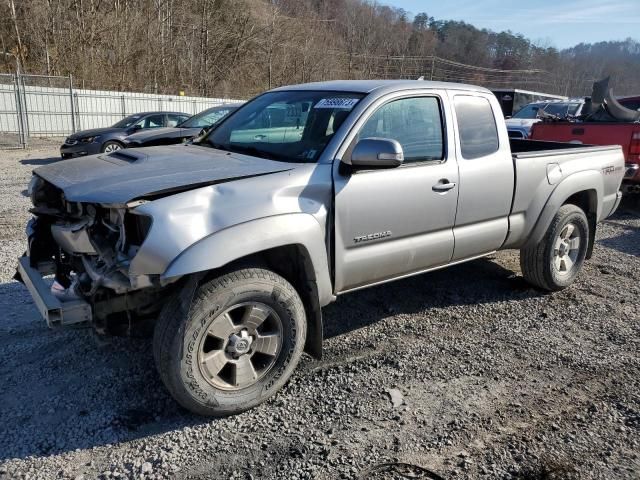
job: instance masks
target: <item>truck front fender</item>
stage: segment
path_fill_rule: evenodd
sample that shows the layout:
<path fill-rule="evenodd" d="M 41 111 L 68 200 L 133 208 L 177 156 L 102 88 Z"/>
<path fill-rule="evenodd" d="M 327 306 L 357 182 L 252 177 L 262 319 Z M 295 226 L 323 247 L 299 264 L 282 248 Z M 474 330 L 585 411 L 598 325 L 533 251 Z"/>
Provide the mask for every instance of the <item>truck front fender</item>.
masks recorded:
<path fill-rule="evenodd" d="M 305 249 L 312 266 L 314 278 L 309 279 L 317 284 L 319 306 L 323 306 L 334 300 L 330 278 L 327 253 L 324 241 L 325 235 L 320 225 L 313 216 L 303 213 L 294 213 L 261 218 L 228 227 L 204 237 L 187 248 L 171 262 L 160 278 L 168 282 L 173 278 L 195 273 L 217 269 L 237 260 L 274 248 L 292 245 L 299 245 Z"/>
<path fill-rule="evenodd" d="M 595 211 L 585 213 L 595 214 L 595 219 L 600 220 L 602 216 L 604 189 L 602 174 L 600 171 L 592 170 L 579 172 L 570 175 L 560 182 L 553 191 L 546 203 L 526 243 L 526 246 L 536 245 L 543 238 L 553 219 L 561 206 L 566 203 L 569 198 L 578 193 L 583 192 L 590 192 L 590 198 L 592 198 L 592 207 Z"/>

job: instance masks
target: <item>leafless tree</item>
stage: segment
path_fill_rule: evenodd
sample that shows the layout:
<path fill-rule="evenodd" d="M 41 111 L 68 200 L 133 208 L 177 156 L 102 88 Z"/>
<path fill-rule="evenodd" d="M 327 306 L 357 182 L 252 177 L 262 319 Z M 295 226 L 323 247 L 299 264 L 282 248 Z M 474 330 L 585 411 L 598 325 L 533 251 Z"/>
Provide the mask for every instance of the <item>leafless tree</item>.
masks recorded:
<path fill-rule="evenodd" d="M 517 34 L 484 30 L 460 21 L 436 20 L 425 12 L 413 16 L 404 10 L 364 0 L 0 0 L 0 47 L 3 52 L 0 71 L 15 70 L 14 56 L 26 72 L 50 75 L 73 75 L 88 87 L 166 93 L 182 91 L 195 95 L 228 95 L 246 97 L 277 85 L 337 78 L 427 78 L 478 83 L 488 86 L 522 87 L 572 95 L 588 94 L 593 80 L 612 74 L 617 94 L 640 93 L 640 44 L 633 40 L 582 45 L 561 52 L 546 44 L 534 43 Z"/>

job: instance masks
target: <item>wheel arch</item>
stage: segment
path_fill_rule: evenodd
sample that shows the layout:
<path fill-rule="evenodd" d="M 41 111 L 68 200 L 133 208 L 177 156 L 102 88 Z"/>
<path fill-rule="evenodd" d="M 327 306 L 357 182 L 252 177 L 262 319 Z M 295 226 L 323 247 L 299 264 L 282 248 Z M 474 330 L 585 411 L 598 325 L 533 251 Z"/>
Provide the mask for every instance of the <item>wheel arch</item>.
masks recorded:
<path fill-rule="evenodd" d="M 586 259 L 590 259 L 592 256 L 595 240 L 596 227 L 598 215 L 598 195 L 596 189 L 589 189 L 576 192 L 564 201 L 563 205 L 568 204 L 575 205 L 582 209 L 585 214 L 586 215 L 589 227 L 589 235 L 586 255 Z"/>
<path fill-rule="evenodd" d="M 308 326 L 305 351 L 316 358 L 321 358 L 323 336 L 321 307 L 331 302 L 334 298 L 329 274 L 327 253 L 322 229 L 313 216 L 306 214 L 292 214 L 259 219 L 231 227 L 215 233 L 193 244 L 172 261 L 162 277 L 169 282 L 178 277 L 196 274 L 210 276 L 247 265 L 267 267 L 287 279 L 296 289 L 303 300 Z"/>
<path fill-rule="evenodd" d="M 317 279 L 311 255 L 305 246 L 301 244 L 288 244 L 257 252 L 237 259 L 220 269 L 207 272 L 206 277 L 216 276 L 220 270 L 232 270 L 248 266 L 261 266 L 274 272 L 281 276 L 291 283 L 301 297 L 305 310 L 307 325 L 307 334 L 304 351 L 317 359 L 322 358 L 323 326 Z"/>
<path fill-rule="evenodd" d="M 122 149 L 126 148 L 123 142 L 120 138 L 106 138 L 100 145 L 100 151 L 103 152 L 107 143 L 114 143 L 119 144 Z"/>
<path fill-rule="evenodd" d="M 601 172 L 591 170 L 577 173 L 569 176 L 562 181 L 554 190 L 547 201 L 525 245 L 526 246 L 537 244 L 544 236 L 559 208 L 567 203 L 574 204 L 584 210 L 589 221 L 590 233 L 590 244 L 587 251 L 588 259 L 593 247 L 593 242 L 595 238 L 595 226 L 602 213 L 602 203 L 604 187 Z"/>

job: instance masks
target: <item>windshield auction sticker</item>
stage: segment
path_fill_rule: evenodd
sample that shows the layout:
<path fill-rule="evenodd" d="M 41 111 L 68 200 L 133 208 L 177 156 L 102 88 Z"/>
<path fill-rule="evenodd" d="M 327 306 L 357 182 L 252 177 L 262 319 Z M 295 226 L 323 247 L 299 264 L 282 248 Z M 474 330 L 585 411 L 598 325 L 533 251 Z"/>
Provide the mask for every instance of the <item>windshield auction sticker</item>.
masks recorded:
<path fill-rule="evenodd" d="M 357 98 L 324 98 L 319 101 L 314 107 L 316 109 L 344 109 L 351 110 L 356 104 L 360 100 Z"/>

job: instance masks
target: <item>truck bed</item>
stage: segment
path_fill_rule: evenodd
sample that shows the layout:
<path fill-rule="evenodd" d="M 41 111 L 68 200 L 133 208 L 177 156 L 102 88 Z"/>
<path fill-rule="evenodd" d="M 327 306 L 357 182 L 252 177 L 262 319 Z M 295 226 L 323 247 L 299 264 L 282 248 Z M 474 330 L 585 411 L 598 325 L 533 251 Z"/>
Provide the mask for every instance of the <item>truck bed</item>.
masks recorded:
<path fill-rule="evenodd" d="M 625 176 L 625 181 L 640 182 L 640 123 L 616 122 L 584 122 L 580 123 L 570 122 L 541 122 L 534 125 L 531 132 L 531 139 L 536 140 L 542 140 L 546 142 L 574 142 L 578 144 L 601 145 L 621 145 L 627 166 Z"/>
<path fill-rule="evenodd" d="M 521 242 L 534 227 L 544 209 L 549 206 L 549 200 L 556 189 L 566 179 L 573 177 L 578 184 L 588 184 L 587 177 L 596 177 L 604 180 L 598 190 L 602 200 L 602 208 L 598 213 L 598 220 L 606 217 L 617 204 L 619 180 L 622 168 L 620 146 L 594 146 L 578 144 L 520 139 L 510 139 L 515 176 L 515 187 L 511 214 L 509 219 L 510 231 L 506 246 L 510 248 L 521 248 Z M 562 203 L 551 208 L 555 213 Z M 566 198 L 562 197 L 559 201 L 563 202 Z"/>
<path fill-rule="evenodd" d="M 511 153 L 514 158 L 530 158 L 544 156 L 571 154 L 590 153 L 598 151 L 605 151 L 619 148 L 615 145 L 599 146 L 574 143 L 554 141 L 534 140 L 510 138 Z"/>

